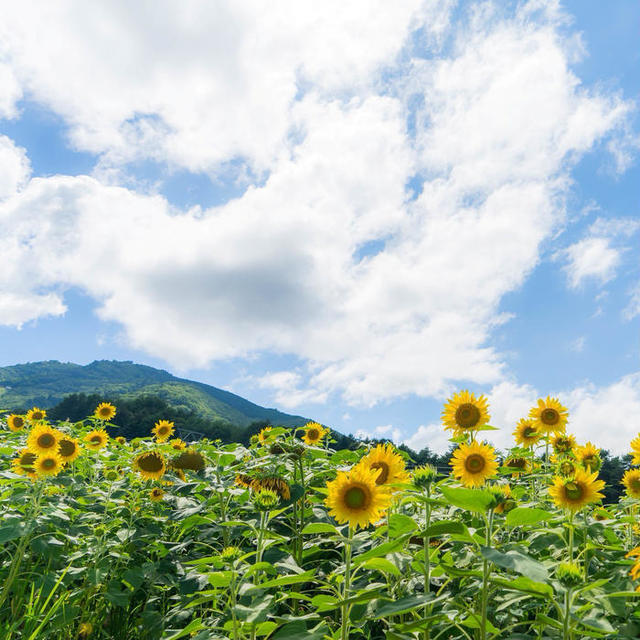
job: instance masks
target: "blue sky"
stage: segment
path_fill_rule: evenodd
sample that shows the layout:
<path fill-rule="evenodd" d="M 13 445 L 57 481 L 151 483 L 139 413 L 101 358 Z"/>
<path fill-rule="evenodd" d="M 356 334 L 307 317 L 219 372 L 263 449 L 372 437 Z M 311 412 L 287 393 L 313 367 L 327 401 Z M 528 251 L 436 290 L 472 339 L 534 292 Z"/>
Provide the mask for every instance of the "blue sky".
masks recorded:
<path fill-rule="evenodd" d="M 345 432 L 375 435 L 441 450 L 448 445 L 438 423 L 442 403 L 453 390 L 465 387 L 488 395 L 499 447 L 507 445 L 513 424 L 539 395 L 559 395 L 572 412 L 575 434 L 621 452 L 640 427 L 626 417 L 640 408 L 640 263 L 638 75 L 640 8 L 636 2 L 423 3 L 415 0 L 394 8 L 382 2 L 378 17 L 362 23 L 355 6 L 344 14 L 298 4 L 283 17 L 262 8 L 211 13 L 203 2 L 199 24 L 164 14 L 150 27 L 143 8 L 132 12 L 115 2 L 98 21 L 81 5 L 39 11 L 28 2 L 7 12 L 0 29 L 5 45 L 0 70 L 7 92 L 0 104 L 0 161 L 7 179 L 0 183 L 0 243 L 8 268 L 0 280 L 0 365 L 51 359 L 84 363 L 97 359 L 132 360 L 231 390 L 255 402 L 313 418 Z M 72 53 L 60 50 L 52 32 L 62 33 Z M 173 48 L 160 51 L 166 31 L 173 32 Z M 120 49 L 108 56 L 117 34 Z"/>

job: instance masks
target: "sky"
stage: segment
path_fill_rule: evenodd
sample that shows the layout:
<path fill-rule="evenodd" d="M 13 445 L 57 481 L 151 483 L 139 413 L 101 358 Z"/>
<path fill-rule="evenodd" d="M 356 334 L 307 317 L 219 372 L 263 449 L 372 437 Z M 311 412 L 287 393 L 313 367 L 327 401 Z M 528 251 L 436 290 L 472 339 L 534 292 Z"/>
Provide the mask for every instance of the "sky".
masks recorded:
<path fill-rule="evenodd" d="M 439 420 L 443 402 L 459 389 L 487 396 L 495 446 L 509 447 L 515 424 L 542 395 L 558 397 L 570 410 L 569 432 L 620 454 L 640 429 L 640 229 L 639 4 L 634 0 L 596 0 L 496 2 L 439 0 L 283 2 L 125 1 L 25 0 L 2 7 L 0 38 L 0 366 L 51 359 L 86 364 L 97 359 L 131 360 L 230 390 L 257 403 L 317 420 L 347 434 L 391 438 L 417 449 L 447 450 L 449 443 Z"/>

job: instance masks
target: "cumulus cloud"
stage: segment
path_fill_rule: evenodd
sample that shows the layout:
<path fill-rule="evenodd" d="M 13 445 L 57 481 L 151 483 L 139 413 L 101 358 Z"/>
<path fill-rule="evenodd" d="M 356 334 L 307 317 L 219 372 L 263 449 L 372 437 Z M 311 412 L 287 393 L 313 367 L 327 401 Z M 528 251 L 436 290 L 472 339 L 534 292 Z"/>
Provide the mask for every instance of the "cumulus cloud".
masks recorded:
<path fill-rule="evenodd" d="M 562 16 L 556 3 L 523 3 L 512 15 L 489 14 L 489 4 L 455 27 L 449 24 L 451 3 L 381 2 L 364 13 L 361 6 L 293 3 L 273 6 L 188 2 L 178 14 L 148 4 L 107 3 L 98 9 L 70 0 L 45 5 L 29 2 L 12 5 L 3 19 L 8 58 L 25 91 L 66 119 L 75 146 L 102 154 L 95 176 L 34 178 L 26 186 L 14 180 L 0 209 L 0 249 L 9 266 L 0 273 L 0 323 L 15 325 L 63 309 L 64 289 L 76 286 L 97 300 L 99 317 L 122 324 L 130 344 L 180 367 L 205 366 L 214 360 L 266 352 L 296 354 L 306 365 L 294 372 L 270 372 L 260 382 L 284 407 L 324 399 L 337 392 L 352 404 L 370 406 L 384 399 L 411 394 L 441 396 L 457 381 L 500 386 L 507 372 L 501 354 L 490 344 L 494 330 L 509 319 L 498 310 L 503 295 L 520 287 L 539 260 L 541 248 L 564 220 L 571 165 L 603 139 L 622 127 L 631 106 L 619 98 L 583 88 L 569 66 L 578 48 L 558 27 Z M 239 158 L 248 165 L 249 186 L 243 196 L 212 209 L 177 210 L 161 197 L 141 193 L 97 179 L 140 158 L 166 160 L 170 165 L 211 172 Z M 373 243 L 382 248 L 376 252 L 362 251 Z"/>
<path fill-rule="evenodd" d="M 587 237 L 571 245 L 566 251 L 568 261 L 566 269 L 569 285 L 573 288 L 577 288 L 585 282 L 591 279 L 596 280 L 602 285 L 615 277 L 616 271 L 621 262 L 620 250 L 611 246 L 611 239 L 601 237 Z"/>
<path fill-rule="evenodd" d="M 25 186 L 31 174 L 31 166 L 26 154 L 26 150 L 16 145 L 11 139 L 4 135 L 0 135 L 0 200 L 6 198 L 15 194 Z"/>

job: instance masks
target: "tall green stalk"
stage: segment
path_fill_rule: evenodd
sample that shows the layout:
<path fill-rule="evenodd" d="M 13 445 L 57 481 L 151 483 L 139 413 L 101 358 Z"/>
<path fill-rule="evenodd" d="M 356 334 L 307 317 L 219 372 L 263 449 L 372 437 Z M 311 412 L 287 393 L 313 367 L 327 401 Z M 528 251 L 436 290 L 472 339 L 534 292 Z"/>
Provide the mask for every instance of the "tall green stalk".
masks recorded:
<path fill-rule="evenodd" d="M 430 576 L 431 572 L 430 559 L 430 538 L 426 534 L 423 539 L 424 547 L 424 590 L 425 594 L 430 594 Z M 430 487 L 426 491 L 426 498 L 424 502 L 425 512 L 425 532 L 429 530 L 431 517 L 431 505 L 429 501 L 430 493 Z M 427 626 L 424 631 L 424 640 L 429 640 L 430 636 L 430 628 Z M 425 618 L 429 615 L 431 608 L 430 604 L 425 604 Z"/>
<path fill-rule="evenodd" d="M 345 574 L 343 586 L 343 601 L 345 601 L 349 598 L 350 592 L 351 566 L 352 544 L 352 530 L 349 525 L 348 532 L 348 537 L 345 543 L 344 551 L 345 555 Z M 349 610 L 350 608 L 348 604 L 342 604 L 341 640 L 348 640 L 349 636 Z"/>
<path fill-rule="evenodd" d="M 483 558 L 483 574 L 481 600 L 481 621 L 480 636 L 481 640 L 486 640 L 487 636 L 486 632 L 487 614 L 488 589 L 491 566 L 487 558 Z M 485 541 L 486 546 L 490 548 L 492 536 L 492 528 L 494 512 L 492 508 L 489 512 L 488 518 L 485 517 L 486 532 Z"/>

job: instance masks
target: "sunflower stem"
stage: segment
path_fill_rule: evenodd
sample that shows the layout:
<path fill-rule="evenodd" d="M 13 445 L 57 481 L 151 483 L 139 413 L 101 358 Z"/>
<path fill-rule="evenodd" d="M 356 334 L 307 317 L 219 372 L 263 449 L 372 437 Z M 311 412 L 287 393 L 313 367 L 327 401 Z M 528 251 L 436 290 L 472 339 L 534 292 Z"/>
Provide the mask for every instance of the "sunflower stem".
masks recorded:
<path fill-rule="evenodd" d="M 574 538 L 574 529 L 573 522 L 574 514 L 571 510 L 569 517 L 569 521 L 568 525 L 569 531 L 568 541 L 569 555 L 569 560 L 572 564 L 573 560 Z"/>
<path fill-rule="evenodd" d="M 348 536 L 346 540 L 344 548 L 345 558 L 345 573 L 343 589 L 343 601 L 345 601 L 349 598 L 350 590 L 351 566 L 352 542 L 352 530 L 349 524 L 348 531 Z M 349 604 L 342 604 L 342 611 L 341 640 L 348 640 L 349 636 Z"/>
<path fill-rule="evenodd" d="M 571 594 L 571 589 L 567 588 L 565 592 L 564 599 L 563 634 L 563 640 L 571 640 L 572 636 L 570 625 L 570 616 Z"/>
<path fill-rule="evenodd" d="M 488 584 L 491 571 L 491 567 L 489 562 L 485 557 L 483 560 L 483 575 L 481 601 L 481 623 L 480 634 L 481 640 L 486 640 L 487 636 L 486 632 L 487 614 Z M 486 532 L 485 541 L 486 546 L 490 548 L 492 537 L 492 527 L 494 510 L 490 509 L 488 519 L 485 515 Z"/>
<path fill-rule="evenodd" d="M 426 534 L 423 541 L 424 543 L 424 590 L 425 594 L 430 594 L 430 575 L 431 571 L 430 564 L 430 539 Z M 431 506 L 429 501 L 430 493 L 430 486 L 426 491 L 426 498 L 424 502 L 425 512 L 425 532 L 429 530 L 431 517 Z M 429 640 L 430 636 L 430 629 L 428 626 L 424 631 L 424 640 Z M 429 615 L 431 608 L 428 603 L 425 607 L 425 618 Z"/>

